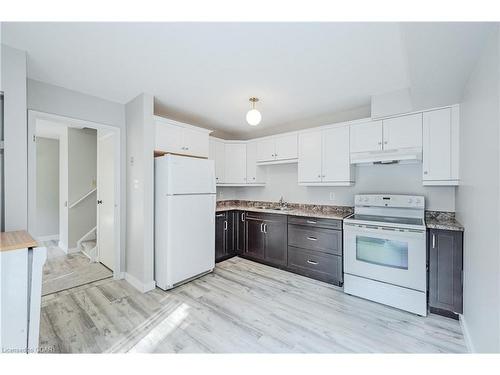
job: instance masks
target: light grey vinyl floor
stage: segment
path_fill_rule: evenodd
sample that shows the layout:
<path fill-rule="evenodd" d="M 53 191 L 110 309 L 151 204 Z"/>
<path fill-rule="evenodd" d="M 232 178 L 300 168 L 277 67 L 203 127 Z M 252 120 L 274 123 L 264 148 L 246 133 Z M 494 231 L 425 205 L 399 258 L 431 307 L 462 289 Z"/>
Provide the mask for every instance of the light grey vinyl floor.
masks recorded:
<path fill-rule="evenodd" d="M 42 304 L 40 346 L 42 350 L 61 352 L 87 352 L 238 353 L 342 353 L 346 352 L 409 353 L 466 352 L 465 346 L 459 323 L 454 320 L 435 315 L 421 317 L 345 294 L 337 287 L 239 258 L 232 258 L 217 265 L 214 272 L 168 292 L 157 289 L 143 295 L 123 280 L 107 279 L 43 297 Z"/>
<path fill-rule="evenodd" d="M 43 268 L 42 287 L 42 295 L 52 294 L 52 293 L 86 284 L 112 276 L 112 272 L 100 263 L 91 263 L 88 257 L 80 252 L 70 254 L 66 254 L 63 250 L 59 248 L 56 241 L 46 241 L 42 243 L 47 249 L 47 260 Z"/>

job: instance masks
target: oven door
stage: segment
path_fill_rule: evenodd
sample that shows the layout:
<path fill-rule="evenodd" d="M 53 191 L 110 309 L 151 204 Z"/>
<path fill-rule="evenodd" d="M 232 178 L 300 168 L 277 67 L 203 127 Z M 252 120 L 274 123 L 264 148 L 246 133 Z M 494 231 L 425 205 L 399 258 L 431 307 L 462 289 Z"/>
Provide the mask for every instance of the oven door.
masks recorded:
<path fill-rule="evenodd" d="M 375 227 L 344 223 L 344 272 L 353 275 L 426 292 L 426 231 L 404 230 L 383 227 Z"/>

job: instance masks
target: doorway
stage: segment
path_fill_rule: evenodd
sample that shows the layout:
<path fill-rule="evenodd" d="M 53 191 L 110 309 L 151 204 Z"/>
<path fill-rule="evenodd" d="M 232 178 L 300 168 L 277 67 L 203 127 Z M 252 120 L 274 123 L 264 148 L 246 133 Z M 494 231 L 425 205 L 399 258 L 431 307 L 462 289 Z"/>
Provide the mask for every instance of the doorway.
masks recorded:
<path fill-rule="evenodd" d="M 48 249 L 48 256 L 43 275 L 42 294 L 47 295 L 113 276 L 119 279 L 121 274 L 120 265 L 121 254 L 120 239 L 120 161 L 120 129 L 100 124 L 33 111 L 29 111 L 28 174 L 28 230 Z"/>

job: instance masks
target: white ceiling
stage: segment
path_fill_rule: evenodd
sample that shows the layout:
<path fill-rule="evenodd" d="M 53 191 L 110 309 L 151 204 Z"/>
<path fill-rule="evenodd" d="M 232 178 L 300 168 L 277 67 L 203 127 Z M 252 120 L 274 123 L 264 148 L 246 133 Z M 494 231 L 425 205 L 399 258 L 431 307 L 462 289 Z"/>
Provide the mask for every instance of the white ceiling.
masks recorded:
<path fill-rule="evenodd" d="M 457 102 L 487 34 L 494 24 L 392 23 L 2 23 L 2 42 L 28 52 L 28 77 L 124 104 L 143 91 L 153 94 L 161 111 L 175 118 L 235 135 L 247 136 L 251 132 L 303 121 L 306 127 L 309 120 L 368 105 L 372 95 L 410 87 L 416 107 L 426 107 Z M 249 96 L 258 96 L 263 119 L 257 130 L 244 122 Z"/>

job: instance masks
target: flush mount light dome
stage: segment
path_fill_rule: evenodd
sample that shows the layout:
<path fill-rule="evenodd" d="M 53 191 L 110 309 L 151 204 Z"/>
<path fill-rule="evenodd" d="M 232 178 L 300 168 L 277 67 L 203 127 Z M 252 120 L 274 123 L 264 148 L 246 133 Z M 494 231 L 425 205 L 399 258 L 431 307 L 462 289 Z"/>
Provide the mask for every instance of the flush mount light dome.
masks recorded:
<path fill-rule="evenodd" d="M 262 117 L 260 112 L 256 109 L 255 108 L 255 104 L 260 100 L 257 98 L 253 97 L 248 100 L 252 103 L 252 109 L 248 111 L 246 115 L 246 119 L 249 125 L 254 126 L 258 125 L 261 121 Z"/>

